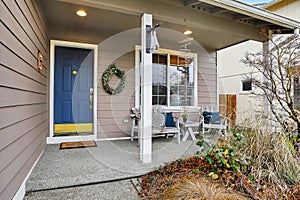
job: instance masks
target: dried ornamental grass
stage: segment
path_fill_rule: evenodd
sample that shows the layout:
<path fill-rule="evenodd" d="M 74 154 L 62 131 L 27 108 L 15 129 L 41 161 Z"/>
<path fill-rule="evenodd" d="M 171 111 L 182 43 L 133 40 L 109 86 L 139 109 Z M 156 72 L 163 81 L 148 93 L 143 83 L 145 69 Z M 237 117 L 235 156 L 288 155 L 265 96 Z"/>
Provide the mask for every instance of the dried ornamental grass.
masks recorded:
<path fill-rule="evenodd" d="M 295 184 L 297 185 L 300 181 L 300 160 L 299 153 L 296 152 L 288 139 L 287 135 L 279 132 L 275 133 L 270 130 L 269 123 L 267 120 L 262 117 L 256 117 L 256 122 L 245 120 L 245 123 L 243 127 L 248 127 L 246 128 L 241 128 L 239 131 L 243 133 L 244 137 L 244 144 L 240 150 L 251 162 L 251 167 L 250 172 L 254 179 L 258 181 L 265 180 L 275 184 L 280 192 L 286 191 L 290 184 Z"/>
<path fill-rule="evenodd" d="M 183 181 L 173 185 L 173 186 L 169 188 L 162 194 L 161 199 L 167 200 L 171 200 L 175 199 L 180 200 L 216 200 L 247 200 L 249 199 L 235 192 L 226 190 L 227 189 L 223 186 L 206 178 L 202 177 L 199 178 L 189 179 L 184 179 Z"/>

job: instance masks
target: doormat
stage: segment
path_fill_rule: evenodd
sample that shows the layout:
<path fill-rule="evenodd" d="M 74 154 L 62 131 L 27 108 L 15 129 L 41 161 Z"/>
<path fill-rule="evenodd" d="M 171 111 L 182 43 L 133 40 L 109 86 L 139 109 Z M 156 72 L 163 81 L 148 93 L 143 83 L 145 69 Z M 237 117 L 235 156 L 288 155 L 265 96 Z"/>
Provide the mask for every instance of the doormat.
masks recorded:
<path fill-rule="evenodd" d="M 62 142 L 60 146 L 60 149 L 65 149 L 80 148 L 93 147 L 97 147 L 97 145 L 95 141 L 81 141 L 77 142 Z"/>

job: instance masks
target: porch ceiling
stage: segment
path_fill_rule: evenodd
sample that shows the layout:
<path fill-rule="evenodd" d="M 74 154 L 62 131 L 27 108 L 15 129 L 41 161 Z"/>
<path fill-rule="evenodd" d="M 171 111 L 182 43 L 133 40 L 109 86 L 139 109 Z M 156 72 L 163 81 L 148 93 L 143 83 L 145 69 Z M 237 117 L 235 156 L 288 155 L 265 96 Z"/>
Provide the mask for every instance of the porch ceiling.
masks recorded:
<path fill-rule="evenodd" d="M 258 41 L 264 41 L 265 39 L 259 33 L 262 28 L 269 30 L 280 29 L 285 32 L 291 32 L 293 28 L 271 22 L 247 13 L 241 13 L 230 8 L 213 4 L 208 0 L 201 1 L 195 0 L 119 0 L 103 0 L 99 1 L 91 0 L 39 0 L 45 16 L 47 20 L 49 33 L 51 39 L 57 39 L 74 40 L 83 42 L 98 43 L 111 36 L 120 32 L 135 28 L 140 28 L 141 18 L 142 13 L 149 13 L 153 14 L 154 22 L 163 22 L 162 27 L 181 32 L 186 26 L 193 30 L 193 37 L 202 45 L 208 48 L 215 49 L 220 49 L 250 39 Z M 77 17 L 75 13 L 80 7 L 88 11 L 88 16 L 84 18 Z"/>

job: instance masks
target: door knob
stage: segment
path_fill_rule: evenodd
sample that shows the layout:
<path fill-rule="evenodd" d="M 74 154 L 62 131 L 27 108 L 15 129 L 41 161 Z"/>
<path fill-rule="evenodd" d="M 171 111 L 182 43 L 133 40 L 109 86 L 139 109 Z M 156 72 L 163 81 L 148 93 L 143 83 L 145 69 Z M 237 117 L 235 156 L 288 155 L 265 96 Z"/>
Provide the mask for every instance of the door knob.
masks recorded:
<path fill-rule="evenodd" d="M 93 94 L 94 89 L 92 88 L 90 88 L 89 92 L 90 90 L 90 94 Z"/>

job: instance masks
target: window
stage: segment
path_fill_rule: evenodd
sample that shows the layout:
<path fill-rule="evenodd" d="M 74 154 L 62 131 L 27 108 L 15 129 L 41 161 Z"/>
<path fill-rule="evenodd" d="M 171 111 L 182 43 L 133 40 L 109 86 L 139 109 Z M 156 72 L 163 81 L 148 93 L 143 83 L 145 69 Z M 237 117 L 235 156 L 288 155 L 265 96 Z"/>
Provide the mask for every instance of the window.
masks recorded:
<path fill-rule="evenodd" d="M 178 106 L 194 106 L 196 101 L 197 96 L 195 86 L 195 63 L 194 65 L 195 56 L 188 57 L 171 54 L 153 54 L 152 63 L 153 61 L 152 70 L 152 105 Z"/>
<path fill-rule="evenodd" d="M 164 55 L 153 54 L 153 58 L 152 63 L 153 61 L 152 70 L 152 104 L 155 105 L 167 105 L 167 57 L 168 56 Z"/>
<path fill-rule="evenodd" d="M 299 77 L 294 77 L 294 85 L 293 83 L 294 88 L 293 93 L 294 91 L 294 105 L 295 109 L 296 109 L 300 110 L 300 82 Z"/>
<path fill-rule="evenodd" d="M 249 93 L 252 92 L 252 80 L 248 79 L 246 80 L 242 80 L 241 87 L 241 91 L 242 93 L 245 92 Z"/>

